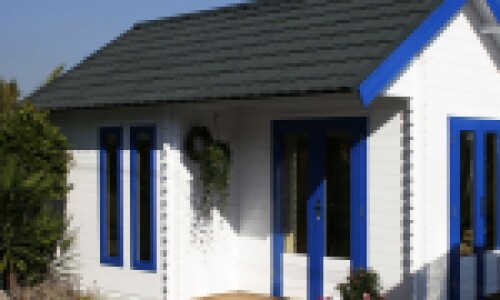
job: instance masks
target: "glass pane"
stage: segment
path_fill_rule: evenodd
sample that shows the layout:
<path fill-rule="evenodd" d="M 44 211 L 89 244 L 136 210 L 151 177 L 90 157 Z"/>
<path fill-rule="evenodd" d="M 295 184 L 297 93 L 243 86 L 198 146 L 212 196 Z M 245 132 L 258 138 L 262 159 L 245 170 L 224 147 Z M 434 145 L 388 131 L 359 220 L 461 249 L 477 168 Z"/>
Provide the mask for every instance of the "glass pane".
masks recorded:
<path fill-rule="evenodd" d="M 136 158 L 137 173 L 135 179 L 136 179 L 137 195 L 137 221 L 138 245 L 139 260 L 144 261 L 150 261 L 150 236 L 151 229 L 150 226 L 150 210 L 151 200 L 150 189 L 151 179 L 150 156 L 152 144 L 152 140 L 149 133 L 141 133 L 137 135 L 136 148 L 137 153 Z"/>
<path fill-rule="evenodd" d="M 326 229 L 326 252 L 328 257 L 335 257 L 350 258 L 350 138 L 349 133 L 337 132 L 339 133 L 329 133 L 326 138 L 326 211 L 327 216 Z"/>
<path fill-rule="evenodd" d="M 106 204 L 107 220 L 106 224 L 107 256 L 114 257 L 118 255 L 118 217 L 117 200 L 118 186 L 117 182 L 118 176 L 118 137 L 116 133 L 107 133 L 105 137 L 106 165 Z"/>
<path fill-rule="evenodd" d="M 307 217 L 306 213 L 307 193 L 307 158 L 308 154 L 307 143 L 307 137 L 305 133 L 289 133 L 285 135 L 285 140 L 283 183 L 284 213 L 285 253 L 307 253 L 306 235 L 307 231 L 306 225 Z"/>
<path fill-rule="evenodd" d="M 497 194 L 496 179 L 497 162 L 496 155 L 497 151 L 496 138 L 496 133 L 486 134 L 486 161 L 485 159 L 486 169 L 485 193 L 486 201 L 485 206 L 486 212 L 486 249 L 489 250 L 495 249 L 496 225 L 496 205 L 497 201 L 496 192 Z"/>
<path fill-rule="evenodd" d="M 460 239 L 460 256 L 466 256 L 474 253 L 473 211 L 474 185 L 474 133 L 471 131 L 461 131 L 460 136 Z"/>

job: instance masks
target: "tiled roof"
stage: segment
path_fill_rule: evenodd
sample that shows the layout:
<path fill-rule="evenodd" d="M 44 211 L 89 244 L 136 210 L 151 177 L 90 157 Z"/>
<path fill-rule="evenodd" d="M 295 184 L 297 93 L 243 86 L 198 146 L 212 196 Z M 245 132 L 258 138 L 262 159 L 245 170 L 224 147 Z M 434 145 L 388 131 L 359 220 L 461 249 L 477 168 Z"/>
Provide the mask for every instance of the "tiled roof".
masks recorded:
<path fill-rule="evenodd" d="M 31 98 L 36 105 L 50 109 L 170 101 L 187 101 L 213 99 L 255 98 L 269 96 L 353 90 L 439 5 L 440 1 L 434 0 L 409 1 L 395 0 L 354 0 L 350 1 L 314 0 L 264 0 L 136 24 L 129 30 L 93 54 L 48 86 L 34 93 Z"/>

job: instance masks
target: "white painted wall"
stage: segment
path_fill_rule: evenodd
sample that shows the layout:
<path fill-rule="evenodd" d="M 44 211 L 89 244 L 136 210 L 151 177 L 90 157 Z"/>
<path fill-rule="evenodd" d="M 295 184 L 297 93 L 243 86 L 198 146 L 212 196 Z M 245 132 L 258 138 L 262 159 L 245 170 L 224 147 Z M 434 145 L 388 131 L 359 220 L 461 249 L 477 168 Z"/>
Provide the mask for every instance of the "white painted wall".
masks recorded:
<path fill-rule="evenodd" d="M 404 112 L 406 101 L 383 101 L 368 109 L 361 108 L 357 99 L 337 99 L 332 96 L 314 99 L 293 99 L 227 104 L 232 109 L 222 110 L 221 115 L 228 114 L 230 132 L 225 135 L 230 138 L 233 151 L 234 165 L 232 195 L 231 200 L 235 207 L 237 229 L 236 282 L 230 281 L 221 286 L 222 290 L 214 288 L 214 292 L 232 289 L 232 284 L 236 283 L 235 288 L 260 293 L 268 294 L 271 289 L 271 210 L 271 120 L 306 119 L 347 116 L 369 116 L 370 135 L 368 144 L 369 162 L 369 218 L 368 223 L 369 265 L 381 273 L 384 286 L 389 293 L 391 299 L 400 299 L 408 296 L 409 291 L 403 281 L 403 188 Z M 284 293 L 288 296 L 304 296 L 307 290 L 306 259 L 289 256 L 285 257 L 284 272 Z M 205 124 L 210 126 L 212 117 L 206 117 L 225 106 L 219 103 L 211 107 L 202 105 L 179 107 L 176 114 L 182 116 L 183 120 L 204 120 L 199 114 L 205 114 Z M 335 288 L 338 283 L 344 280 L 347 273 L 344 263 L 329 263 L 326 272 L 328 280 L 325 284 L 325 295 L 337 295 Z M 233 257 L 230 251 L 222 260 L 214 259 L 225 270 Z M 198 290 L 198 285 L 208 281 L 197 277 L 197 281 L 191 281 L 191 291 Z M 193 268 L 204 269 L 198 258 Z M 189 112 L 190 118 L 181 113 L 182 109 Z M 207 290 L 208 286 L 199 289 L 200 293 Z M 196 124 L 196 121 L 183 122 Z M 190 255 L 198 256 L 192 251 Z"/>
<path fill-rule="evenodd" d="M 199 219 L 200 203 L 202 196 L 202 186 L 199 177 L 199 164 L 190 160 L 183 150 L 184 139 L 191 126 L 206 126 L 211 128 L 213 138 L 232 141 L 234 128 L 231 123 L 231 111 L 196 104 L 172 105 L 172 118 L 178 127 L 175 143 L 176 156 L 171 161 L 170 166 L 175 169 L 168 172 L 175 178 L 176 184 L 172 186 L 175 197 L 169 197 L 170 202 L 175 206 L 175 222 L 171 225 L 175 227 L 176 237 L 173 242 L 176 255 L 175 267 L 170 274 L 174 279 L 175 285 L 173 299 L 189 299 L 221 292 L 234 290 L 238 289 L 238 271 L 236 267 L 239 246 L 237 242 L 238 219 L 235 192 L 236 183 L 235 174 L 231 175 L 231 186 L 226 208 L 222 212 L 216 209 L 213 210 L 213 219 Z"/>
<path fill-rule="evenodd" d="M 164 121 L 162 119 L 162 110 L 141 108 L 126 109 L 68 112 L 61 114 L 55 113 L 52 117 L 55 124 L 59 124 L 63 132 L 68 138 L 73 160 L 69 176 L 69 183 L 73 185 L 73 189 L 69 192 L 67 199 L 67 212 L 72 219 L 70 224 L 72 229 L 76 231 L 76 237 L 74 246 L 76 273 L 81 275 L 81 287 L 85 289 L 98 290 L 106 295 L 123 299 L 158 299 L 162 293 L 161 266 L 162 260 L 162 243 L 157 242 L 157 251 L 158 271 L 154 273 L 131 269 L 130 262 L 130 201 L 129 184 L 130 180 L 129 147 L 129 130 L 130 126 L 149 124 L 157 125 L 157 143 L 160 150 L 165 139 Z M 124 263 L 123 267 L 104 266 L 100 264 L 99 245 L 99 161 L 98 153 L 99 128 L 105 126 L 123 126 L 124 147 L 123 160 L 123 227 Z M 161 180 L 160 164 L 162 152 L 157 150 L 157 201 L 164 199 L 159 192 L 164 189 L 164 184 Z M 166 234 L 160 232 L 160 213 L 165 209 L 157 206 L 157 232 L 159 238 Z"/>
<path fill-rule="evenodd" d="M 468 3 L 464 8 L 435 40 L 412 63 L 408 69 L 385 93 L 389 96 L 411 97 L 409 118 L 411 139 L 409 143 L 412 163 L 411 187 L 412 223 L 412 270 L 414 274 L 415 294 L 416 299 L 446 299 L 446 280 L 447 254 L 449 237 L 448 186 L 448 117 L 453 116 L 500 119 L 499 56 L 498 47 L 490 37 L 478 33 L 480 26 L 486 19 L 480 20 L 478 12 L 473 4 Z M 489 291 L 500 288 L 499 282 L 490 277 L 487 281 Z M 471 273 L 470 262 L 464 262 L 462 269 L 464 274 Z M 488 274 L 495 274 L 499 271 L 491 263 Z M 473 287 L 464 283 L 462 290 L 465 298 L 466 290 Z"/>
<path fill-rule="evenodd" d="M 409 295 L 403 279 L 403 254 L 404 172 L 403 164 L 405 144 L 404 123 L 406 102 L 401 100 L 380 101 L 368 109 L 362 108 L 358 99 L 342 99 L 332 96 L 307 99 L 301 98 L 247 102 L 239 101 L 204 104 L 177 104 L 146 108 L 116 108 L 112 110 L 82 111 L 54 114 L 53 119 L 68 136 L 75 162 L 68 179 L 74 186 L 68 197 L 68 211 L 73 217 L 72 226 L 79 231 L 75 246 L 79 256 L 77 273 L 81 274 L 83 288 L 94 286 L 107 294 L 123 298 L 158 299 L 163 295 L 170 299 L 184 299 L 233 290 L 245 290 L 268 295 L 271 289 L 271 120 L 305 118 L 305 119 L 342 116 L 369 116 L 368 169 L 368 202 L 368 248 L 369 264 L 381 274 L 384 286 L 391 299 Z M 129 225 L 129 155 L 127 150 L 123 155 L 124 177 L 124 268 L 101 266 L 99 260 L 98 151 L 98 128 L 102 126 L 123 126 L 125 149 L 128 149 L 130 125 L 156 124 L 158 133 L 157 173 L 158 185 L 157 198 L 158 270 L 155 274 L 130 269 Z M 193 125 L 209 126 L 215 138 L 230 141 L 233 155 L 230 195 L 225 213 L 214 212 L 214 222 L 205 224 L 196 218 L 201 191 L 197 164 L 189 160 L 182 150 L 186 131 Z M 306 259 L 285 264 L 285 294 L 306 294 L 306 281 L 293 282 L 292 278 L 304 277 L 306 273 Z M 326 270 L 325 295 L 336 295 L 335 286 L 347 276 L 345 264 L 328 262 Z"/>

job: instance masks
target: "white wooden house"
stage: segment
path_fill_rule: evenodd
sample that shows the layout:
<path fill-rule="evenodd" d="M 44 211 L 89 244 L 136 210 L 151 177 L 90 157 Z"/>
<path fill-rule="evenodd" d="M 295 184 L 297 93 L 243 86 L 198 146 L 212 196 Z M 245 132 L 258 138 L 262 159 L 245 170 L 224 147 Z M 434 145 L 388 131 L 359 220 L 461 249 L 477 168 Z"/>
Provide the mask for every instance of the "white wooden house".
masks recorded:
<path fill-rule="evenodd" d="M 36 105 L 50 110 L 52 119 L 68 137 L 74 159 L 69 178 L 72 188 L 67 198 L 67 212 L 78 235 L 74 245 L 82 285 L 124 299 L 185 299 L 235 290 L 315 300 L 322 296 L 339 296 L 335 285 L 344 281 L 351 267 L 371 268 L 379 273 L 387 299 L 472 299 L 500 291 L 500 163 L 500 42 L 497 25 L 500 18 L 499 0 L 435 0 L 413 1 L 387 0 L 264 0 L 137 24 L 31 97 Z M 187 133 L 194 125 L 208 127 L 213 138 L 230 144 L 232 166 L 226 208 L 213 207 L 211 218 L 200 216 L 202 189 L 199 164 L 188 157 L 185 145 Z"/>

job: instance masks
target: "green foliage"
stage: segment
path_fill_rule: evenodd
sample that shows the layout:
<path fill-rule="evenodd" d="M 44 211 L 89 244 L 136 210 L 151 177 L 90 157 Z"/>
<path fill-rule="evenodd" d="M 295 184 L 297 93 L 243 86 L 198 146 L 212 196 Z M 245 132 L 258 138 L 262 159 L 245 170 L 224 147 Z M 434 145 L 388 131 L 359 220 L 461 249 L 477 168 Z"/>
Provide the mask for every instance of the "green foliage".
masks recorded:
<path fill-rule="evenodd" d="M 44 85 L 46 85 L 52 82 L 58 77 L 62 74 L 65 68 L 65 64 L 61 64 L 55 68 L 49 75 L 44 83 Z"/>
<path fill-rule="evenodd" d="M 229 148 L 227 144 L 219 142 L 211 143 L 204 148 L 201 156 L 200 165 L 201 179 L 203 183 L 204 199 L 205 210 L 209 209 L 216 204 L 213 200 L 214 193 L 219 196 L 220 203 L 219 207 L 224 210 L 225 206 L 225 200 L 227 197 L 228 193 L 230 170 L 231 165 Z"/>
<path fill-rule="evenodd" d="M 7 82 L 1 79 L 0 80 L 0 113 L 2 113 L 8 110 L 14 106 L 18 99 L 20 95 L 20 92 L 18 88 L 17 83 L 14 79 L 9 82 Z"/>
<path fill-rule="evenodd" d="M 55 251 L 58 244 L 67 245 L 65 234 L 66 223 L 62 215 L 62 211 L 58 213 L 56 207 L 67 191 L 66 179 L 70 159 L 67 141 L 57 128 L 50 124 L 47 113 L 38 110 L 26 100 L 19 103 L 12 108 L 0 113 L 0 182 L 0 249 L 0 272 L 7 271 L 16 275 L 21 284 L 28 285 L 35 283 L 46 273 L 50 263 L 55 257 Z"/>
<path fill-rule="evenodd" d="M 375 271 L 359 269 L 351 271 L 350 277 L 349 275 L 346 283 L 340 283 L 337 287 L 340 291 L 343 300 L 363 300 L 365 294 L 369 294 L 371 299 L 385 299 L 380 295 L 381 291 L 380 279 L 378 275 Z"/>

